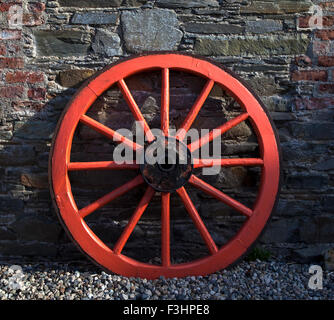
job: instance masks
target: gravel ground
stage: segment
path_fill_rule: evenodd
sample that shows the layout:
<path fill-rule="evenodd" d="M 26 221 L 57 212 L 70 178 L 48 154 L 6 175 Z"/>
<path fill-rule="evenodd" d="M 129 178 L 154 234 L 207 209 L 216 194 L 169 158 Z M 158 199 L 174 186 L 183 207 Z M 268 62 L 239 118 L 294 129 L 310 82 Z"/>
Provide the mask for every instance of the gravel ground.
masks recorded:
<path fill-rule="evenodd" d="M 136 278 L 127 278 L 116 275 L 110 275 L 91 266 L 77 265 L 68 263 L 64 264 L 47 263 L 31 264 L 22 265 L 14 278 L 12 272 L 13 266 L 0 264 L 0 300 L 15 299 L 35 299 L 84 300 L 91 299 L 140 300 L 173 299 L 181 300 L 194 299 L 204 300 L 209 299 L 217 300 L 238 299 L 334 299 L 334 272 L 323 272 L 323 290 L 312 290 L 308 288 L 308 282 L 311 275 L 308 272 L 310 265 L 291 264 L 273 261 L 267 262 L 256 261 L 254 262 L 243 262 L 229 269 L 204 277 L 189 277 L 182 279 L 166 279 L 162 278 L 152 281 Z"/>

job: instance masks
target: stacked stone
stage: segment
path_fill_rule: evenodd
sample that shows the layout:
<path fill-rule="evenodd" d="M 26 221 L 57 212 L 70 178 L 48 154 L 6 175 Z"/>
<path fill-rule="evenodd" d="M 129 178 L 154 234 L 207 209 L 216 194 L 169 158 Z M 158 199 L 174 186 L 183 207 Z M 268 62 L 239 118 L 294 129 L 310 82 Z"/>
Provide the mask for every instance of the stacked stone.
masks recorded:
<path fill-rule="evenodd" d="M 52 135 L 62 110 L 80 83 L 107 64 L 132 54 L 150 51 L 173 50 L 206 56 L 224 64 L 247 80 L 262 99 L 271 113 L 279 132 L 283 154 L 283 188 L 277 212 L 262 239 L 263 244 L 286 255 L 297 252 L 299 257 L 315 257 L 334 242 L 334 205 L 333 186 L 334 162 L 334 127 L 333 120 L 334 92 L 333 88 L 334 72 L 334 8 L 332 2 L 315 0 L 246 1 L 230 0 L 158 0 L 154 1 L 134 0 L 60 0 L 56 1 L 2 1 L 0 5 L 1 22 L 0 27 L 0 115 L 0 255 L 24 255 L 69 256 L 76 252 L 68 242 L 55 216 L 50 200 L 47 178 L 48 156 Z M 12 5 L 23 6 L 23 27 L 12 28 L 6 19 Z M 320 6 L 324 14 L 324 27 L 320 30 L 310 28 L 310 10 L 314 4 Z M 177 234 L 184 236 L 180 250 L 189 251 L 194 240 L 181 219 L 176 225 Z M 249 139 L 249 129 L 246 125 L 240 132 L 245 138 L 234 153 L 244 148 L 251 152 L 255 147 Z M 206 199 L 195 198 L 203 216 L 218 210 Z M 159 230 L 159 221 L 154 225 L 145 221 L 137 233 L 142 236 Z M 131 212 L 132 208 L 125 201 L 118 204 L 119 212 Z M 147 115 L 151 117 L 156 108 L 148 100 Z M 221 188 L 235 178 L 225 174 Z M 221 224 L 223 230 L 231 228 L 225 222 Z M 137 83 L 138 92 L 146 87 Z M 243 174 L 239 170 L 236 174 L 239 181 Z"/>

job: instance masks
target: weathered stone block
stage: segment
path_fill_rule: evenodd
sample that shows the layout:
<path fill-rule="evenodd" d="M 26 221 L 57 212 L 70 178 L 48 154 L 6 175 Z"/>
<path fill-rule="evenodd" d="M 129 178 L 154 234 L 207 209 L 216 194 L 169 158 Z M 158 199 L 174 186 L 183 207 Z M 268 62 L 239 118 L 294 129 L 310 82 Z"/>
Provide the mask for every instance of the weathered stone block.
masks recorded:
<path fill-rule="evenodd" d="M 42 121 L 39 120 L 28 123 L 24 122 L 16 122 L 14 126 L 14 137 L 20 138 L 28 140 L 47 140 L 52 138 L 53 132 L 55 128 L 56 124 L 49 121 Z"/>
<path fill-rule="evenodd" d="M 245 29 L 244 27 L 236 25 L 231 24 L 205 23 L 189 23 L 185 25 L 185 31 L 188 32 L 192 33 L 213 34 L 234 34 L 243 33 Z"/>
<path fill-rule="evenodd" d="M 47 189 L 49 186 L 48 182 L 48 178 L 47 174 L 39 173 L 25 173 L 21 175 L 21 182 L 24 186 L 29 187 L 41 189 Z"/>
<path fill-rule="evenodd" d="M 246 23 L 246 32 L 253 33 L 268 33 L 282 30 L 283 26 L 282 22 L 276 20 L 270 19 L 263 19 L 261 20 L 255 20 L 257 21 L 247 20 Z"/>
<path fill-rule="evenodd" d="M 33 216 L 26 216 L 19 219 L 12 224 L 11 223 L 11 227 L 18 235 L 19 239 L 30 241 L 54 242 L 57 242 L 61 229 L 59 223 L 50 220 L 46 218 L 37 217 Z"/>
<path fill-rule="evenodd" d="M 293 242 L 297 241 L 296 233 L 298 229 L 299 225 L 299 219 L 292 218 L 290 219 L 286 219 L 272 220 L 268 226 L 260 241 L 264 243 L 274 243 Z"/>
<path fill-rule="evenodd" d="M 316 170 L 320 170 L 322 171 L 329 170 L 334 170 L 334 159 L 329 159 L 324 161 L 323 161 L 319 163 L 312 167 Z"/>
<path fill-rule="evenodd" d="M 88 12 L 84 13 L 78 12 L 76 13 L 75 13 L 71 20 L 72 25 L 73 24 L 90 24 L 94 25 L 109 24 L 116 24 L 118 16 L 118 14 L 117 13 L 109 12 Z"/>
<path fill-rule="evenodd" d="M 122 1 L 123 0 L 59 0 L 60 7 L 61 6 L 68 7 L 72 7 L 85 8 L 83 7 L 90 8 L 100 8 L 117 7 L 121 5 Z"/>
<path fill-rule="evenodd" d="M 311 6 L 313 5 L 311 1 L 307 0 L 296 0 L 276 1 L 264 0 L 260 1 L 256 0 L 252 0 L 249 6 L 241 6 L 241 13 L 264 14 L 278 14 L 295 13 L 308 12 Z"/>
<path fill-rule="evenodd" d="M 198 8 L 211 6 L 216 7 L 214 6 L 219 6 L 219 3 L 215 0 L 191 0 L 187 1 L 183 0 L 157 0 L 157 5 L 161 7 L 170 8 Z"/>
<path fill-rule="evenodd" d="M 311 174 L 310 175 L 306 174 L 296 174 L 294 175 L 290 175 L 287 179 L 287 186 L 291 188 L 298 189 L 304 189 L 306 190 L 311 189 L 315 189 L 317 190 L 322 189 L 327 187 L 328 185 L 329 180 L 327 176 Z"/>
<path fill-rule="evenodd" d="M 121 41 L 117 33 L 111 32 L 107 30 L 98 29 L 96 33 L 92 46 L 94 53 L 103 55 L 108 57 L 122 54 L 121 43 Z"/>
<path fill-rule="evenodd" d="M 131 11 L 124 11 L 121 17 L 122 29 L 126 47 L 129 52 L 136 52 L 166 50 L 172 50 L 176 49 L 180 42 L 182 37 L 182 33 L 178 28 L 178 21 L 175 12 L 161 9 L 152 9 L 154 10 L 144 11 L 137 10 Z"/>
<path fill-rule="evenodd" d="M 246 56 L 251 55 L 265 56 L 274 54 L 281 55 L 287 55 L 304 54 L 308 47 L 310 40 L 303 36 L 295 38 L 270 37 L 254 39 L 235 39 L 225 40 L 218 38 L 197 38 L 194 49 L 196 53 L 203 55 L 220 56 L 238 56 L 242 55 Z"/>
<path fill-rule="evenodd" d="M 295 138 L 300 138 L 310 140 L 310 139 L 315 140 L 329 140 L 334 139 L 334 124 L 332 123 L 313 123 L 309 122 L 307 123 L 294 122 L 290 123 L 290 130 L 292 134 Z"/>
<path fill-rule="evenodd" d="M 24 203 L 22 200 L 18 199 L 11 199 L 7 197 L 5 198 L 0 198 L 0 206 L 1 210 L 0 211 L 0 215 L 2 214 L 6 214 L 11 213 L 18 214 L 22 212 L 24 208 Z"/>
<path fill-rule="evenodd" d="M 307 243 L 331 243 L 334 238 L 334 220 L 332 217 L 328 217 L 322 216 L 324 217 L 305 218 L 301 220 L 299 231 L 300 231 L 300 240 Z"/>
<path fill-rule="evenodd" d="M 14 145 L 10 146 L 11 145 L 4 147 L 0 147 L 0 165 L 7 166 L 9 165 L 14 166 L 33 164 L 36 160 L 35 156 L 35 152 L 33 146 L 27 145 Z"/>
<path fill-rule="evenodd" d="M 90 45 L 86 38 L 87 38 L 87 34 L 85 32 L 77 31 L 45 31 L 41 30 L 34 33 L 37 50 L 37 54 L 40 56 L 58 56 L 62 57 L 69 56 L 77 56 L 86 55 L 88 51 Z"/>
<path fill-rule="evenodd" d="M 79 70 L 71 70 L 61 71 L 59 74 L 58 81 L 61 86 L 66 87 L 75 87 L 79 85 L 85 80 L 90 77 L 95 73 L 95 71 L 90 69 L 83 69 Z"/>

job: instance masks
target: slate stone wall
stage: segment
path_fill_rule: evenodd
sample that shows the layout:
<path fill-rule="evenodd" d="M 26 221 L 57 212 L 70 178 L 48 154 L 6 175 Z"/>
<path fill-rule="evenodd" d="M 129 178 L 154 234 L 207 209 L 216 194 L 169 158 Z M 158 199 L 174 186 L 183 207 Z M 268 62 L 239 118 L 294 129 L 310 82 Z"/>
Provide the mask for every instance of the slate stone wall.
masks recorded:
<path fill-rule="evenodd" d="M 282 144 L 284 177 L 279 205 L 270 225 L 261 240 L 262 245 L 291 259 L 315 257 L 334 242 L 334 141 L 334 5 L 333 1 L 285 0 L 200 0 L 183 1 L 179 0 L 83 0 L 27 1 L 0 1 L 0 251 L 1 255 L 47 256 L 57 258 L 80 256 L 67 238 L 58 222 L 50 200 L 47 177 L 48 161 L 51 139 L 60 114 L 80 83 L 105 65 L 132 54 L 148 51 L 173 50 L 206 56 L 224 64 L 249 82 L 265 103 L 277 126 Z M 211 200 L 192 193 L 193 198 L 201 213 L 213 227 L 214 238 L 223 243 L 229 235 L 242 221 L 234 218 L 228 213 L 221 214 L 221 208 Z M 98 229 L 97 233 L 111 242 L 136 205 L 133 197 L 118 201 L 111 217 L 121 220 L 120 225 L 108 218 L 108 207 L 93 223 Z M 153 124 L 158 100 L 152 92 L 156 89 L 155 74 L 142 80 L 132 79 L 132 88 L 149 121 Z M 111 90 L 94 107 L 99 119 L 109 121 L 109 115 L 116 115 L 110 124 L 126 126 L 128 115 L 123 109 L 119 94 Z M 176 199 L 173 205 L 176 217 L 173 236 L 181 253 L 187 256 L 198 238 L 181 214 L 182 205 Z M 257 150 L 247 123 L 225 139 L 224 151 L 228 154 L 251 154 Z M 181 74 L 175 76 L 174 98 L 176 111 L 175 122 L 194 96 L 190 89 L 200 89 L 202 84 Z M 82 129 L 73 152 L 78 156 L 84 153 L 105 159 L 107 142 Z M 159 231 L 159 204 L 157 200 L 150 211 L 151 216 L 136 229 L 136 236 L 145 238 L 155 250 L 150 259 L 159 254 L 154 242 Z M 222 173 L 215 183 L 235 194 L 251 173 L 236 168 Z M 74 191 L 82 192 L 78 199 L 84 204 L 90 196 L 94 199 L 99 193 L 104 194 L 110 186 L 110 179 L 84 176 L 94 193 L 87 195 L 81 180 L 73 176 L 78 185 Z M 309 29 L 310 9 L 313 4 L 320 5 L 324 14 L 324 28 L 320 30 Z M 212 93 L 207 114 L 203 115 L 201 123 L 214 123 L 223 100 Z M 23 27 L 13 29 L 8 25 L 7 16 L 12 5 L 23 6 Z M 132 250 L 145 255 L 142 242 L 132 242 Z M 90 137 L 92 144 L 89 148 L 79 141 Z M 247 202 L 247 189 L 242 198 Z M 116 103 L 118 108 L 109 107 Z"/>

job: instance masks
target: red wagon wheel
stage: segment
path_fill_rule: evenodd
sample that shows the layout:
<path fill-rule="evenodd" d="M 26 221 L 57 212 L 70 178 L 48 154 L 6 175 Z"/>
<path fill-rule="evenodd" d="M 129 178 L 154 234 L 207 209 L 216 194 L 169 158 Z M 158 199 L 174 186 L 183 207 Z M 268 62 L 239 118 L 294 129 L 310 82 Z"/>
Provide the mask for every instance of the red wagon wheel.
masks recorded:
<path fill-rule="evenodd" d="M 261 102 L 242 81 L 237 79 L 231 72 L 206 60 L 187 55 L 172 53 L 161 53 L 132 58 L 113 65 L 101 71 L 92 79 L 86 82 L 70 102 L 59 122 L 52 146 L 50 166 L 50 175 L 51 191 L 57 211 L 61 221 L 77 245 L 94 261 L 106 269 L 122 275 L 153 279 L 160 276 L 173 277 L 208 274 L 226 267 L 242 256 L 258 237 L 266 224 L 276 203 L 280 181 L 280 159 L 278 138 L 272 123 Z M 148 151 L 155 138 L 127 86 L 125 79 L 129 76 L 149 70 L 161 70 L 162 77 L 161 108 L 161 128 L 166 137 L 167 144 L 174 139 L 181 145 L 187 159 L 185 164 L 177 169 L 181 175 L 175 180 L 171 173 L 167 183 L 162 184 L 151 176 L 152 171 L 165 170 L 167 178 L 169 169 L 147 164 L 118 164 L 112 161 L 86 162 L 71 162 L 70 158 L 73 136 L 79 122 L 86 125 L 105 136 L 123 143 L 134 150 Z M 253 208 L 249 208 L 202 180 L 193 174 L 193 167 L 209 167 L 214 165 L 229 166 L 257 166 L 261 168 L 261 179 L 258 195 Z M 145 147 L 127 139 L 85 114 L 99 96 L 114 84 L 118 85 L 135 119 L 141 122 L 149 144 Z M 146 190 L 136 209 L 113 248 L 110 248 L 97 237 L 85 222 L 85 217 L 136 187 L 146 184 Z M 178 194 L 191 218 L 208 248 L 208 256 L 194 261 L 178 264 L 171 264 L 170 243 L 170 194 L 174 191 Z M 187 183 L 233 208 L 247 218 L 239 232 L 226 244 L 218 248 L 185 189 Z M 161 266 L 140 262 L 122 254 L 123 248 L 151 200 L 156 192 L 161 192 Z M 213 160 L 199 159 L 195 162 L 191 160 L 191 153 L 231 129 L 245 120 L 250 121 L 259 142 L 260 158 L 219 159 Z M 79 210 L 72 194 L 68 171 L 85 170 L 139 170 L 139 176 L 117 188 L 91 204 Z M 236 100 L 244 111 L 240 115 L 224 123 L 220 127 L 187 146 L 182 142 L 208 96 L 214 85 L 218 84 Z M 191 73 L 206 79 L 206 84 L 174 137 L 168 137 L 169 121 L 169 102 L 170 98 L 169 77 L 170 70 L 177 70 Z"/>

